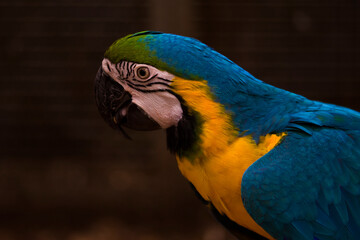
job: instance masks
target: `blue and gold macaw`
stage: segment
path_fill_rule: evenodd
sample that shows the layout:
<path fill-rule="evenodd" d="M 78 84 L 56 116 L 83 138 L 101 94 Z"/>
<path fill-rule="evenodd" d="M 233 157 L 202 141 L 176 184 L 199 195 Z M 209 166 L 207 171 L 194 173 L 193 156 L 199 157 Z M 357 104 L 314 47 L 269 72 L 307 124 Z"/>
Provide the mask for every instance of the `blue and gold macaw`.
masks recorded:
<path fill-rule="evenodd" d="M 166 129 L 168 149 L 176 155 L 178 166 L 181 172 L 190 182 L 197 193 L 208 205 L 220 221 L 235 235 L 247 229 L 269 239 L 317 240 L 338 239 L 360 239 L 360 113 L 343 107 L 310 100 L 301 96 L 269 85 L 257 79 L 229 59 L 197 40 L 177 35 L 146 31 L 124 37 L 113 43 L 106 52 L 95 81 L 96 100 L 100 113 L 110 126 L 125 133 L 122 126 L 137 130 Z"/>

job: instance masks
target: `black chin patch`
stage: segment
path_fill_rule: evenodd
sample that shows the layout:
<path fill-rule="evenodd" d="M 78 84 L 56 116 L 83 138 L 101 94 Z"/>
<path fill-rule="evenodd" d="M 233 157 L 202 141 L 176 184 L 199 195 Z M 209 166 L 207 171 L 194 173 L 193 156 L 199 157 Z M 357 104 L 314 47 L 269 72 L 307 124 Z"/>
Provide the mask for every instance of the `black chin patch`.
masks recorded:
<path fill-rule="evenodd" d="M 198 113 L 194 112 L 190 113 L 187 107 L 182 103 L 183 101 L 181 97 L 177 96 L 181 103 L 183 111 L 183 115 L 176 126 L 169 127 L 166 131 L 167 135 L 167 147 L 171 153 L 177 154 L 180 157 L 187 157 L 191 159 L 197 152 L 197 147 L 200 143 L 199 135 L 200 136 L 202 122 L 200 117 Z"/>

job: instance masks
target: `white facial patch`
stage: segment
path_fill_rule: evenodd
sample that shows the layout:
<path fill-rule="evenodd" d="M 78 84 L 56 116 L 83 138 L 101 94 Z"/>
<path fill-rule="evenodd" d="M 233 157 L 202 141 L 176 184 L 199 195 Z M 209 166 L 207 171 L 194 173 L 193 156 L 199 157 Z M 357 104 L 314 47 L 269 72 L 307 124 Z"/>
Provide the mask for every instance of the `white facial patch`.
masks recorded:
<path fill-rule="evenodd" d="M 133 62 L 122 61 L 116 64 L 112 64 L 109 60 L 104 58 L 102 62 L 102 68 L 110 77 L 123 86 L 125 90 L 131 94 L 133 103 L 137 105 L 163 128 L 167 128 L 175 125 L 176 126 L 178 122 L 182 117 L 183 112 L 179 101 L 176 96 L 169 92 L 170 88 L 169 86 L 175 76 L 165 71 L 161 71 L 149 65 L 133 63 Z"/>

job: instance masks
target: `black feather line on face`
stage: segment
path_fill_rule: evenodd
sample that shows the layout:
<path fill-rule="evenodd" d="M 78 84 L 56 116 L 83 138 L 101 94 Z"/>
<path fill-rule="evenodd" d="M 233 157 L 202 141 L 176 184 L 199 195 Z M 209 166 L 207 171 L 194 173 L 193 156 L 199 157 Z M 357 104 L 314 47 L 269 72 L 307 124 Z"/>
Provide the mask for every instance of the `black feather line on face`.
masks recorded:
<path fill-rule="evenodd" d="M 138 79 L 134 78 L 135 75 L 134 70 L 137 64 L 135 63 L 130 63 L 126 61 L 122 61 L 117 65 L 116 69 L 119 75 L 120 80 L 124 80 L 135 89 L 140 90 L 135 87 L 144 87 L 151 86 L 157 84 L 166 86 L 171 88 L 168 83 L 174 82 L 171 80 L 160 77 L 158 77 L 158 73 L 152 76 L 148 79 L 143 81 Z M 161 82 L 157 82 L 149 83 L 148 82 L 156 78 L 158 80 L 164 81 L 166 83 Z M 134 81 L 130 83 L 129 79 L 132 75 L 134 77 L 130 80 Z M 151 90 L 149 91 L 145 91 L 148 92 L 155 92 L 158 90 Z M 126 71 L 127 69 L 126 78 L 124 72 L 124 71 L 126 67 Z M 144 85 L 133 83 L 134 82 L 142 83 Z M 148 83 L 149 84 L 144 84 L 146 83 Z"/>
<path fill-rule="evenodd" d="M 121 72 L 118 67 L 119 66 L 115 66 L 115 70 L 116 70 L 120 78 L 121 78 Z"/>
<path fill-rule="evenodd" d="M 106 64 L 108 68 L 108 69 L 111 73 L 111 68 L 108 62 Z"/>
<path fill-rule="evenodd" d="M 141 84 L 136 84 L 131 82 L 127 80 L 125 80 L 128 84 L 134 87 L 136 87 L 136 90 L 138 90 L 137 86 L 138 87 L 142 87 L 146 88 L 151 86 L 154 85 L 161 85 L 165 86 L 169 88 L 170 88 L 172 87 L 167 84 L 168 83 L 158 82 L 154 82 L 143 85 Z"/>
<path fill-rule="evenodd" d="M 127 80 L 126 81 L 130 87 L 140 92 L 147 93 L 161 92 L 170 91 L 167 89 L 156 89 L 152 90 L 140 89 L 136 86 L 138 84 L 134 84 Z M 142 85 L 141 85 L 141 87 L 146 87 Z"/>
<path fill-rule="evenodd" d="M 120 76 L 121 79 L 124 79 L 125 78 L 124 71 L 121 70 L 124 69 L 125 62 L 123 60 L 120 65 L 120 69 L 119 69 L 121 73 Z"/>
<path fill-rule="evenodd" d="M 170 83 L 174 81 L 167 79 L 161 77 L 157 77 L 157 79 L 165 81 Z"/>
<path fill-rule="evenodd" d="M 131 71 L 129 62 L 126 62 L 127 66 L 126 65 L 127 73 L 127 77 L 128 79 L 131 75 Z"/>
<path fill-rule="evenodd" d="M 138 84 L 133 83 L 126 79 L 125 81 L 129 84 L 127 85 L 131 85 L 129 86 L 132 87 L 137 90 L 138 89 L 134 87 L 145 87 L 146 89 L 146 85 Z"/>
<path fill-rule="evenodd" d="M 159 82 L 154 82 L 144 85 L 145 87 L 155 85 L 162 85 L 170 88 L 172 87 L 167 84 L 168 83 Z"/>
<path fill-rule="evenodd" d="M 135 70 L 134 69 L 134 67 L 136 63 L 132 62 L 130 66 L 131 71 Z"/>
<path fill-rule="evenodd" d="M 155 74 L 155 75 L 151 77 L 147 80 L 143 81 L 138 80 L 134 78 L 131 80 L 142 83 L 146 83 L 150 81 L 156 77 L 157 77 L 157 74 Z"/>

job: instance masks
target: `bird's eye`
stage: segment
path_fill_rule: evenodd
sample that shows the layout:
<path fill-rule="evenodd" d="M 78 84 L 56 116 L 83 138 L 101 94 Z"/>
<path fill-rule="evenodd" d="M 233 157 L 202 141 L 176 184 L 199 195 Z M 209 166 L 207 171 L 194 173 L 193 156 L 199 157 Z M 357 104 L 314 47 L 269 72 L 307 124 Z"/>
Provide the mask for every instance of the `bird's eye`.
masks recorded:
<path fill-rule="evenodd" d="M 145 67 L 139 67 L 136 71 L 137 76 L 141 79 L 145 79 L 149 78 L 150 74 L 150 72 L 149 68 Z"/>

